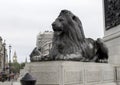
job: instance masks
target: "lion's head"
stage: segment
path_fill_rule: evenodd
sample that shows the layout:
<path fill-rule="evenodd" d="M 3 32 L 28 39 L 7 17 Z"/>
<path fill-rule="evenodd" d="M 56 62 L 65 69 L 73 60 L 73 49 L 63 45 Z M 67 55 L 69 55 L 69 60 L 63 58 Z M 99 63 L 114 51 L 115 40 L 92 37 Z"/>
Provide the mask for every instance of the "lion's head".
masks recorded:
<path fill-rule="evenodd" d="M 65 34 L 68 33 L 66 34 L 72 33 L 72 36 L 76 37 L 75 36 L 81 39 L 85 38 L 84 35 L 84 34 L 81 22 L 77 16 L 76 16 L 71 12 L 67 10 L 62 10 L 60 14 L 57 18 L 52 24 L 52 28 L 53 28 L 55 34 L 60 36 L 64 34 L 65 32 Z"/>
<path fill-rule="evenodd" d="M 81 46 L 80 46 L 82 42 L 85 38 L 81 22 L 77 16 L 76 16 L 71 12 L 67 10 L 62 10 L 60 14 L 57 18 L 52 24 L 52 26 L 54 33 L 53 42 L 53 46 L 50 53 L 50 56 L 54 57 L 58 56 L 62 55 L 61 54 L 65 56 L 65 55 L 74 53 L 80 51 L 81 51 Z"/>

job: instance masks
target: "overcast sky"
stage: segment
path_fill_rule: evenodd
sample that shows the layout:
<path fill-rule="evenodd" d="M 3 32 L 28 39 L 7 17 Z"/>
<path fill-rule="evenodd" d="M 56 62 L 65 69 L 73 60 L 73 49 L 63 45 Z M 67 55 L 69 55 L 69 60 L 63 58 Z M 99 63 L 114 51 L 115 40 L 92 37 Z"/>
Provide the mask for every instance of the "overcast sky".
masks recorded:
<path fill-rule="evenodd" d="M 40 31 L 41 32 L 42 32 L 46 30 L 52 30 L 51 25 L 51 24 L 59 14 L 62 9 L 67 9 L 71 11 L 80 18 L 81 22 L 82 20 L 83 27 L 86 37 L 90 37 L 94 39 L 95 39 L 98 37 L 103 37 L 103 15 L 102 0 L 0 0 L 0 36 L 2 36 L 2 38 L 6 40 L 7 48 L 10 43 L 12 46 L 12 55 L 13 57 L 13 52 L 16 51 L 18 57 L 18 61 L 21 62 L 25 61 L 25 59 L 27 56 L 29 60 L 29 55 L 33 49 L 36 45 L 36 37 Z"/>

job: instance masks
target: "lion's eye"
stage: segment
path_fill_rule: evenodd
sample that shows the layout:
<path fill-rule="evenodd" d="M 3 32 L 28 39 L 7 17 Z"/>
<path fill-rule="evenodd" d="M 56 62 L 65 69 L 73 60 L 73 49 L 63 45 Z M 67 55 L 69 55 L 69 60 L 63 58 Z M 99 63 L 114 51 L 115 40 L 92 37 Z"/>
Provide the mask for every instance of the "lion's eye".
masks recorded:
<path fill-rule="evenodd" d="M 60 22 L 64 21 L 64 19 L 59 19 Z"/>
<path fill-rule="evenodd" d="M 76 18 L 76 16 L 73 16 L 72 19 L 75 20 Z"/>

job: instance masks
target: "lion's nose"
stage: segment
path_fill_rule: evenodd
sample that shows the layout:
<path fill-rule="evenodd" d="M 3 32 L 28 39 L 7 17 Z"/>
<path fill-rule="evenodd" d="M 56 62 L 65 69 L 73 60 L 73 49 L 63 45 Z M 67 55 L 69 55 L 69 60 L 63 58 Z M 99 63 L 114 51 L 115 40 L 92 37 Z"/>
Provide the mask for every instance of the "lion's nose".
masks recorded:
<path fill-rule="evenodd" d="M 55 32 L 56 28 L 56 23 L 54 22 L 53 21 L 52 26 L 52 27 Z"/>
<path fill-rule="evenodd" d="M 56 25 L 55 21 L 54 23 L 53 21 L 52 26 L 55 27 Z"/>

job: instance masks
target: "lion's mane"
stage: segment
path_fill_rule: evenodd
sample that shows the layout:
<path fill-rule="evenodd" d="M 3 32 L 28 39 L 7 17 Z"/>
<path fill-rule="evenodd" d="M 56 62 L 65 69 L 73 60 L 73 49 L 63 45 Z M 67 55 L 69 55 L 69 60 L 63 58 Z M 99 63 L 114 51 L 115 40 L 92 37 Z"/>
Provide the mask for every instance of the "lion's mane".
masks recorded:
<path fill-rule="evenodd" d="M 54 31 L 54 35 L 53 39 L 52 48 L 50 52 L 50 57 L 51 57 L 55 59 L 61 56 L 61 55 L 66 56 L 68 54 L 72 54 L 77 52 L 82 53 L 83 49 L 84 50 L 81 45 L 83 42 L 85 38 L 82 25 L 81 22 L 78 17 L 74 15 L 74 14 L 67 10 L 62 10 L 60 14 L 57 19 L 53 22 L 52 26 Z"/>

